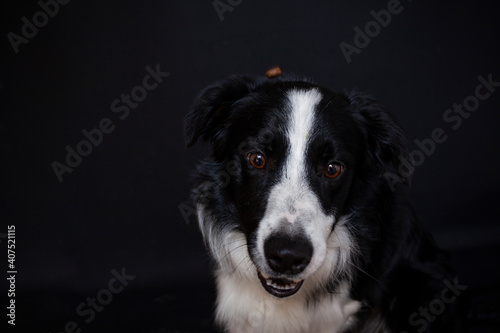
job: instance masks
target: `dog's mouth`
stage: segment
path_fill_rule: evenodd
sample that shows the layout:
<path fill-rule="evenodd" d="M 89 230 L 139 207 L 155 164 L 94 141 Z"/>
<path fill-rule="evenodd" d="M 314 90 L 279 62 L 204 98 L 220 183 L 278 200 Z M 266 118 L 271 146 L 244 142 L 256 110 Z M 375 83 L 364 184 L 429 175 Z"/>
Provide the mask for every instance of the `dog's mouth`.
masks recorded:
<path fill-rule="evenodd" d="M 265 290 L 272 295 L 281 298 L 288 297 L 293 295 L 298 292 L 301 287 L 304 280 L 299 280 L 295 281 L 282 278 L 272 278 L 263 273 L 259 271 L 258 276 L 261 283 Z"/>

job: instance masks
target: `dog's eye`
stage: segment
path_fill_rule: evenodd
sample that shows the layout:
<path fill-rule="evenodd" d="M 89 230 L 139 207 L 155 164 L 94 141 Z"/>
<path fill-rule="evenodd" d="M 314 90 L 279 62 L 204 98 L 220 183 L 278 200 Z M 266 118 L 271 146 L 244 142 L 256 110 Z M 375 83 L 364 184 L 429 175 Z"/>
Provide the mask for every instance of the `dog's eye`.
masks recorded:
<path fill-rule="evenodd" d="M 325 175 L 329 178 L 335 178 L 339 176 L 342 172 L 344 170 L 344 166 L 340 164 L 336 163 L 330 163 L 327 167 L 325 171 Z"/>
<path fill-rule="evenodd" d="M 247 155 L 249 161 L 251 165 L 255 168 L 260 169 L 264 167 L 266 162 L 265 159 L 265 158 L 262 154 L 258 153 L 252 153 Z"/>

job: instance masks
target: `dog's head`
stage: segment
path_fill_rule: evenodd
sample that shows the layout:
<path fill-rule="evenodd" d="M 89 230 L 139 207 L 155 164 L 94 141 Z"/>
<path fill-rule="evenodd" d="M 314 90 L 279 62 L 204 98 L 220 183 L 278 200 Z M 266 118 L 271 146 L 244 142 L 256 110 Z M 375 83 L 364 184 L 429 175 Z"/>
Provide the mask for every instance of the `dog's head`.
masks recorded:
<path fill-rule="evenodd" d="M 186 119 L 185 128 L 186 142 L 189 147 L 199 139 L 210 143 L 211 156 L 200 164 L 194 193 L 201 230 L 218 264 L 218 268 L 261 283 L 267 292 L 278 297 L 287 297 L 308 286 L 323 285 L 333 278 L 347 274 L 358 246 L 355 232 L 371 226 L 356 225 L 355 217 L 359 210 L 370 206 L 378 188 L 387 186 L 382 175 L 404 152 L 404 134 L 393 118 L 371 99 L 359 93 L 336 93 L 306 81 L 285 78 L 265 79 L 241 75 L 231 77 L 211 85 L 201 92 Z"/>

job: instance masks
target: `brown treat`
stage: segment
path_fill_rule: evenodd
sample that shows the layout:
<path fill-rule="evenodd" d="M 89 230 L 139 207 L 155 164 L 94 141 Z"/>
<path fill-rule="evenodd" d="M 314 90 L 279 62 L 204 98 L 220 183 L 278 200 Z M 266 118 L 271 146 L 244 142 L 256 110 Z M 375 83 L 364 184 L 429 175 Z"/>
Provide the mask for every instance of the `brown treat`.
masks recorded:
<path fill-rule="evenodd" d="M 277 66 L 277 67 L 272 68 L 267 71 L 265 75 L 269 78 L 272 78 L 280 76 L 282 72 L 281 71 L 280 67 Z"/>

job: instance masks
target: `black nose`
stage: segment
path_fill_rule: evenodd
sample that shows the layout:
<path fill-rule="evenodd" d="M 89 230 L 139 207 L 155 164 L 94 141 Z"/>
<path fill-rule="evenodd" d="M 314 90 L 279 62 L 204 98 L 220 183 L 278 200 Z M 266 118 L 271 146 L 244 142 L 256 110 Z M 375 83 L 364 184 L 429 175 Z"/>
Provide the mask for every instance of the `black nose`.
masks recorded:
<path fill-rule="evenodd" d="M 311 244 L 308 239 L 298 237 L 292 238 L 289 236 L 271 236 L 265 241 L 264 248 L 264 254 L 271 269 L 278 273 L 295 275 L 301 273 L 306 268 L 310 261 L 313 253 L 313 249 Z"/>

